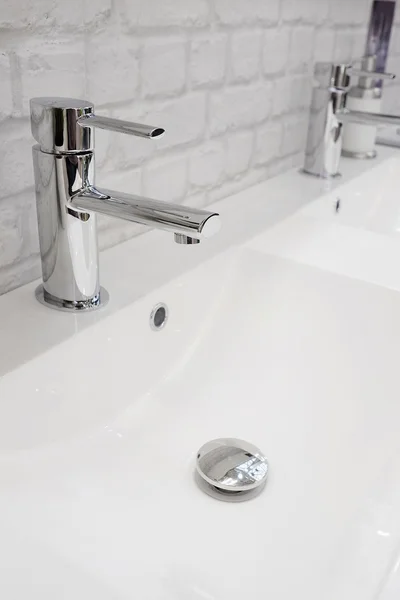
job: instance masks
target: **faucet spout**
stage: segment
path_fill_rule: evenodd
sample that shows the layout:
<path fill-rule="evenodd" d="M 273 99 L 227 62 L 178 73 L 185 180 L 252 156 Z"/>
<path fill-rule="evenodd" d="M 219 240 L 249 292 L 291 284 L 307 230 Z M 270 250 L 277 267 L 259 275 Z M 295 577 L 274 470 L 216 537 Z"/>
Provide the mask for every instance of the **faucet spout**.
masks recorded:
<path fill-rule="evenodd" d="M 349 123 L 349 122 L 367 125 L 390 125 L 400 127 L 400 116 L 378 113 L 374 113 L 344 109 L 336 112 L 337 119 L 343 123 Z"/>
<path fill-rule="evenodd" d="M 108 216 L 115 217 L 171 232 L 179 236 L 185 236 L 194 240 L 206 239 L 217 233 L 220 229 L 221 224 L 219 215 L 214 212 L 210 212 L 190 207 L 177 205 L 129 194 L 89 186 L 78 192 L 71 200 L 70 204 L 73 208 L 100 213 Z"/>

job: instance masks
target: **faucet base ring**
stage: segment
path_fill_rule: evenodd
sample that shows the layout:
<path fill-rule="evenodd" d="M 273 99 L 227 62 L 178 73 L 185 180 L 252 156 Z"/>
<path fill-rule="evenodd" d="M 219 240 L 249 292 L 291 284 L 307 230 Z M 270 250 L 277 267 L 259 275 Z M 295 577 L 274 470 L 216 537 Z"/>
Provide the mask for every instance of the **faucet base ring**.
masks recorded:
<path fill-rule="evenodd" d="M 299 169 L 300 174 L 301 173 L 315 178 L 326 179 L 338 179 L 342 177 L 342 174 L 338 172 L 338 173 L 334 174 L 322 173 L 319 174 L 308 171 L 304 168 Z"/>
<path fill-rule="evenodd" d="M 342 150 L 342 156 L 350 158 L 361 159 L 363 160 L 368 159 L 372 159 L 376 158 L 377 154 L 376 150 L 369 151 L 363 152 L 354 152 L 352 151 Z"/>
<path fill-rule="evenodd" d="M 87 312 L 102 308 L 109 302 L 109 293 L 101 286 L 99 294 L 86 300 L 76 301 L 64 300 L 53 296 L 44 290 L 43 285 L 39 285 L 35 291 L 35 296 L 38 301 L 45 306 L 53 309 L 65 312 Z"/>

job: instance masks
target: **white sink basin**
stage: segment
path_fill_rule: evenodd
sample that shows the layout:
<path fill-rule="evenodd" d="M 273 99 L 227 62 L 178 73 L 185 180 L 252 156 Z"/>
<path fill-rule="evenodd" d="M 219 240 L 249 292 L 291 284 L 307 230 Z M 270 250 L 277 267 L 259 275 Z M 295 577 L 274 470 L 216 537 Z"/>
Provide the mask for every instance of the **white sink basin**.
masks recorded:
<path fill-rule="evenodd" d="M 0 380 L 0 597 L 9 600 L 129 600 L 136 597 L 145 600 L 295 600 L 397 600 L 400 594 L 400 467 L 398 365 L 400 350 L 400 276 L 394 268 L 398 239 L 368 230 L 358 228 L 355 208 L 337 215 L 324 211 L 330 200 L 325 197 L 270 230 L 288 197 L 293 207 L 318 196 L 320 183 L 293 172 L 243 194 L 220 207 L 226 229 L 219 241 L 188 250 L 168 243 L 155 232 L 113 250 L 103 258 L 104 284 L 111 293 L 111 303 L 103 314 L 72 317 L 35 304 L 31 285 L 0 299 L 0 307 L 11 315 L 2 325 L 5 353 Z M 196 452 L 204 443 L 219 437 L 239 437 L 263 449 L 271 470 L 265 491 L 255 499 L 244 503 L 219 502 L 199 490 L 194 479 Z M 153 332 L 148 317 L 157 303 L 165 302 L 170 314 L 164 330 Z M 143 268 L 145 253 L 158 251 L 157 258 Z M 375 257 L 375 261 L 360 262 L 360 251 Z M 142 284 L 133 298 L 131 281 Z M 392 173 L 394 161 L 378 168 Z M 246 220 L 236 211 L 246 205 Z"/>
<path fill-rule="evenodd" d="M 396 156 L 373 168 L 368 172 L 356 178 L 316 201 L 311 203 L 303 210 L 303 214 L 318 218 L 327 219 L 338 224 L 347 225 L 380 233 L 395 235 L 400 235 L 400 187 L 399 183 L 400 163 L 400 157 Z M 337 203 L 339 199 L 339 208 L 337 211 Z"/>
<path fill-rule="evenodd" d="M 363 589 L 362 600 L 374 599 L 400 542 L 400 516 L 396 508 L 400 497 L 398 358 L 400 351 L 400 302 L 398 293 L 241 247 L 220 256 L 4 377 L 1 388 L 1 518 L 1 597 L 45 600 L 56 597 L 76 599 L 175 598 L 284 599 L 354 598 L 354 589 Z M 268 457 L 272 475 L 263 494 L 249 503 L 224 504 L 201 493 L 193 479 L 196 450 L 205 442 L 220 436 L 242 437 L 260 446 Z M 148 320 L 152 306 L 161 300 L 169 306 L 170 317 L 164 331 L 151 331 Z"/>
<path fill-rule="evenodd" d="M 379 164 L 371 163 L 371 168 L 361 175 L 341 183 L 324 182 L 320 185 L 326 190 L 335 186 L 331 191 L 321 194 L 319 198 L 309 203 L 287 219 L 279 223 L 268 232 L 255 237 L 250 244 L 253 249 L 270 253 L 305 264 L 400 291 L 400 271 L 399 267 L 400 245 L 400 198 L 398 187 L 400 164 L 400 156 L 395 155 Z"/>

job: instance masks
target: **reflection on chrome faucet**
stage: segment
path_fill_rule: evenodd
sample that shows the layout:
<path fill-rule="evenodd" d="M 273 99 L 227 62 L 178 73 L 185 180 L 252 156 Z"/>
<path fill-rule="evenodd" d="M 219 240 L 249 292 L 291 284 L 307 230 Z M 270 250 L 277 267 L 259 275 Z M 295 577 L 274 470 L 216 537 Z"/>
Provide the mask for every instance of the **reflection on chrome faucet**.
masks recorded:
<path fill-rule="evenodd" d="M 37 298 L 49 306 L 64 310 L 82 310 L 95 308 L 106 302 L 107 294 L 99 285 L 96 213 L 107 215 L 165 230 L 174 233 L 176 242 L 183 244 L 196 243 L 217 233 L 220 227 L 220 216 L 215 213 L 94 187 L 94 139 L 93 128 L 100 128 L 153 140 L 164 134 L 164 129 L 95 115 L 93 104 L 85 101 L 67 98 L 35 98 L 30 101 L 32 135 L 38 143 L 33 148 L 33 155 L 40 249 L 42 264 L 43 284 L 37 291 Z"/>
<path fill-rule="evenodd" d="M 355 111 L 346 109 L 347 94 L 350 88 L 350 81 L 351 75 L 370 77 L 376 77 L 376 79 L 394 79 L 394 74 L 376 73 L 354 69 L 351 64 L 336 64 L 320 62 L 315 65 L 314 76 L 314 86 L 310 114 L 304 168 L 305 173 L 325 178 L 338 176 L 339 172 L 339 165 L 342 147 L 343 123 L 354 122 L 364 124 L 382 124 L 400 126 L 400 116 L 387 115 Z"/>

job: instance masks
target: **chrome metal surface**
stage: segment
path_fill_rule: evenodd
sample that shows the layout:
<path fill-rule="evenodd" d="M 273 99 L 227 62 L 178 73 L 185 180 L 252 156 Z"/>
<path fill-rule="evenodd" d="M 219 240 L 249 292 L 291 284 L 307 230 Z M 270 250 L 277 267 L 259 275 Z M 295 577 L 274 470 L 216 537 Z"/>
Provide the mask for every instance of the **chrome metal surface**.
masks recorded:
<path fill-rule="evenodd" d="M 363 160 L 364 159 L 372 159 L 376 158 L 378 152 L 374 151 L 362 152 L 355 152 L 344 150 L 342 150 L 342 156 L 350 158 L 354 158 Z"/>
<path fill-rule="evenodd" d="M 158 303 L 152 310 L 150 316 L 150 325 L 151 329 L 155 331 L 159 331 L 163 329 L 166 325 L 168 320 L 169 314 L 168 307 L 163 303 Z"/>
<path fill-rule="evenodd" d="M 231 438 L 220 438 L 207 443 L 197 452 L 196 468 L 199 475 L 207 484 L 225 495 L 243 495 L 248 492 L 264 486 L 266 482 L 268 471 L 268 463 L 265 457 L 257 447 L 242 440 Z"/>
<path fill-rule="evenodd" d="M 42 152 L 53 153 L 75 153 L 93 150 L 94 144 L 92 132 L 89 127 L 82 127 L 78 124 L 78 120 L 85 115 L 92 114 L 95 106 L 90 102 L 73 98 L 39 97 L 30 99 L 31 126 L 32 134 Z"/>
<path fill-rule="evenodd" d="M 323 176 L 319 173 L 314 173 L 310 171 L 306 171 L 304 167 L 299 169 L 299 172 L 310 177 L 319 178 L 323 177 L 331 179 L 340 179 L 343 175 L 339 172 L 336 173 L 331 175 L 325 175 Z"/>
<path fill-rule="evenodd" d="M 377 71 L 371 71 L 367 69 L 369 68 L 364 68 L 360 69 L 352 68 L 351 75 L 358 76 L 362 78 L 372 79 L 376 81 L 383 80 L 392 80 L 396 78 L 396 75 L 392 73 L 385 73 Z"/>
<path fill-rule="evenodd" d="M 214 486 L 209 484 L 201 477 L 197 471 L 195 471 L 194 476 L 195 483 L 200 490 L 209 496 L 217 500 L 231 503 L 246 502 L 255 498 L 261 494 L 265 490 L 266 483 L 256 488 L 247 491 L 229 492 L 221 490 Z"/>
<path fill-rule="evenodd" d="M 147 225 L 175 233 L 181 233 L 200 240 L 212 236 L 220 230 L 220 219 L 219 215 L 194 208 L 171 204 L 139 196 L 126 194 L 109 190 L 87 186 L 70 200 L 71 206 L 81 210 L 93 211 L 110 216 Z"/>
<path fill-rule="evenodd" d="M 98 253 L 96 218 L 96 214 L 72 208 L 70 202 L 72 197 L 87 185 L 87 181 L 94 180 L 94 155 L 90 153 L 78 155 L 49 154 L 40 151 L 39 146 L 33 146 L 33 153 L 39 240 L 44 288 L 49 297 L 57 298 L 62 302 L 80 302 L 92 304 L 99 293 Z"/>
<path fill-rule="evenodd" d="M 324 62 L 320 62 L 315 64 L 314 75 L 314 82 L 310 114 L 304 166 L 303 170 L 308 174 L 325 177 L 336 175 L 338 171 L 337 166 L 340 159 L 342 126 L 335 114 L 345 107 L 346 93 L 350 84 L 350 76 L 352 65 L 346 64 L 335 64 Z"/>
<path fill-rule="evenodd" d="M 94 139 L 93 128 L 97 127 L 153 140 L 163 135 L 164 129 L 125 121 L 95 116 L 92 102 L 67 98 L 33 98 L 31 102 L 31 121 L 32 133 L 39 145 L 33 146 L 33 155 L 39 236 L 43 281 L 43 293 L 40 299 L 49 306 L 69 310 L 82 310 L 97 308 L 104 300 L 105 294 L 100 294 L 96 218 L 96 212 L 110 216 L 143 224 L 168 231 L 191 240 L 206 239 L 220 230 L 220 218 L 216 213 L 107 190 L 97 189 L 94 184 Z"/>
<path fill-rule="evenodd" d="M 82 128 L 89 127 L 93 127 L 101 129 L 108 130 L 120 133 L 132 135 L 148 139 L 153 139 L 162 137 L 165 132 L 163 128 L 125 121 L 112 118 L 104 117 L 91 114 L 86 114 L 86 115 L 78 119 L 78 123 Z"/>
<path fill-rule="evenodd" d="M 339 165 L 342 147 L 343 124 L 348 121 L 367 124 L 383 124 L 400 125 L 400 117 L 370 113 L 364 113 L 346 110 L 346 101 L 349 88 L 351 75 L 374 77 L 378 79 L 390 79 L 394 77 L 392 74 L 380 73 L 355 69 L 349 64 L 335 64 L 323 62 L 315 64 L 314 75 L 314 85 L 310 113 L 304 165 L 303 169 L 305 173 L 325 178 L 337 176 L 339 171 Z"/>
<path fill-rule="evenodd" d="M 43 285 L 39 285 L 35 291 L 35 296 L 38 301 L 45 306 L 51 305 L 51 307 L 57 310 L 65 312 L 71 312 L 71 310 L 77 312 L 85 312 L 104 307 L 108 304 L 109 298 L 108 292 L 102 287 L 100 287 L 99 295 L 86 301 L 68 301 L 59 299 L 52 296 L 46 292 Z"/>
<path fill-rule="evenodd" d="M 400 127 L 400 116 L 396 115 L 391 115 L 379 113 L 373 113 L 361 111 L 348 110 L 344 108 L 343 110 L 338 111 L 337 118 L 343 123 L 351 122 L 368 125 L 390 125 L 396 127 Z"/>
<path fill-rule="evenodd" d="M 176 243 L 184 245 L 191 245 L 200 243 L 200 240 L 195 238 L 189 237 L 186 235 L 175 233 L 174 235 L 174 239 Z"/>
<path fill-rule="evenodd" d="M 361 72 L 356 69 L 352 71 L 352 75 L 359 75 L 359 80 L 357 85 L 352 87 L 349 94 L 355 97 L 368 97 L 371 95 L 377 97 L 381 97 L 381 88 L 377 86 L 377 82 L 381 80 L 391 80 L 395 78 L 395 75 L 391 73 L 383 73 L 377 72 L 377 55 L 371 55 L 369 56 L 364 56 L 361 60 Z"/>

